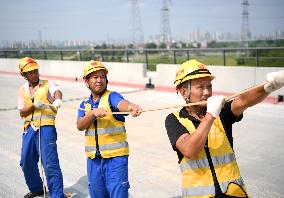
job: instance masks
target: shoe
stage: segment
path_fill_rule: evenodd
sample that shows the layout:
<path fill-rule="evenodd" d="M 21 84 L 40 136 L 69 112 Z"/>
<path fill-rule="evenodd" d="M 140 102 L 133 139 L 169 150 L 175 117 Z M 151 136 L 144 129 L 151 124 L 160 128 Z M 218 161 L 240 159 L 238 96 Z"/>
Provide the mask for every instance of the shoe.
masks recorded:
<path fill-rule="evenodd" d="M 24 198 L 32 198 L 36 197 L 40 195 L 43 195 L 44 194 L 43 190 L 42 192 L 30 192 L 25 195 Z"/>

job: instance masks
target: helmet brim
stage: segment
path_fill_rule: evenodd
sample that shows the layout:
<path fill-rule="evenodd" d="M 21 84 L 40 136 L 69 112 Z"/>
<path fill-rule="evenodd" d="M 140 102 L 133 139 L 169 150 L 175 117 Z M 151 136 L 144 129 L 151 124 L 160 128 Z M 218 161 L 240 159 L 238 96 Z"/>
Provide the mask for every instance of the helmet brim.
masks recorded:
<path fill-rule="evenodd" d="M 188 81 L 189 80 L 200 78 L 209 77 L 210 81 L 212 81 L 215 77 L 215 76 L 208 74 L 196 74 L 193 76 L 188 76 L 181 80 L 177 81 L 174 83 L 176 87 L 184 82 Z"/>
<path fill-rule="evenodd" d="M 39 68 L 36 64 L 35 66 L 31 66 L 24 70 L 22 73 L 26 73 L 37 69 Z"/>
<path fill-rule="evenodd" d="M 105 68 L 93 68 L 91 69 L 87 72 L 86 73 L 83 77 L 83 79 L 87 79 L 85 78 L 92 73 L 100 70 L 104 70 L 106 75 L 108 74 L 108 70 Z"/>

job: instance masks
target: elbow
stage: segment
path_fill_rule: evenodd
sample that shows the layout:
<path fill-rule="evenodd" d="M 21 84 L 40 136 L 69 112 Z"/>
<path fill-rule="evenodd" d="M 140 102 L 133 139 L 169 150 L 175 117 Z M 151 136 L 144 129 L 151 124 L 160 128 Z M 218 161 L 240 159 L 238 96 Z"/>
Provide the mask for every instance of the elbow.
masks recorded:
<path fill-rule="evenodd" d="M 19 113 L 22 118 L 27 116 L 27 113 L 20 111 Z"/>
<path fill-rule="evenodd" d="M 77 124 L 77 129 L 80 131 L 84 131 L 85 129 L 85 128 Z"/>
<path fill-rule="evenodd" d="M 76 123 L 77 128 L 79 131 L 83 131 L 85 128 L 83 126 L 83 124 L 82 124 L 80 119 L 78 119 Z"/>
<path fill-rule="evenodd" d="M 191 149 L 185 149 L 183 153 L 184 156 L 189 159 L 193 159 L 197 158 L 197 157 L 199 153 L 200 152 L 194 151 Z"/>

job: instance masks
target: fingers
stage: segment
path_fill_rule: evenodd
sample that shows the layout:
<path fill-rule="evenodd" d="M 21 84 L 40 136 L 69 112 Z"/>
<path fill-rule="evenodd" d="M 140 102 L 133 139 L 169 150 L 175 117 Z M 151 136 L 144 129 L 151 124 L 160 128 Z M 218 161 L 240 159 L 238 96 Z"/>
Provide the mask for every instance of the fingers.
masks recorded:
<path fill-rule="evenodd" d="M 109 113 L 103 108 L 96 108 L 92 110 L 92 113 L 95 118 L 101 118 L 107 115 Z"/>
<path fill-rule="evenodd" d="M 138 116 L 142 113 L 142 109 L 137 105 L 135 104 L 131 104 L 130 108 L 129 109 L 130 113 L 133 117 L 137 117 Z"/>
<path fill-rule="evenodd" d="M 207 113 L 211 114 L 215 119 L 220 113 L 223 106 L 225 102 L 225 96 L 219 95 L 215 95 L 217 96 L 212 96 L 207 99 Z"/>
<path fill-rule="evenodd" d="M 63 103 L 61 99 L 57 99 L 51 104 L 56 108 L 62 107 L 61 106 Z"/>
<path fill-rule="evenodd" d="M 281 71 L 268 73 L 266 76 L 266 78 L 268 82 L 268 83 L 264 85 L 264 88 L 267 93 L 270 93 L 279 89 L 284 86 L 284 70 Z"/>
<path fill-rule="evenodd" d="M 44 109 L 48 108 L 48 106 L 42 102 L 38 101 L 36 102 L 34 102 L 33 105 L 36 109 Z"/>

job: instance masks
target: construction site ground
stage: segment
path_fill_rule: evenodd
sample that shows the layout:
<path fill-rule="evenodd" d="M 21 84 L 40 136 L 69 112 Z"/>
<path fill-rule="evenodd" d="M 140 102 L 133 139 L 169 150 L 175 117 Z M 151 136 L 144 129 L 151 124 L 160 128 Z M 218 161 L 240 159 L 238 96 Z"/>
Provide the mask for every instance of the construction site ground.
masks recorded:
<path fill-rule="evenodd" d="M 233 126 L 234 148 L 241 173 L 251 197 L 276 198 L 284 197 L 284 104 L 261 103 L 247 110 L 242 121 Z M 136 118 L 127 115 L 126 124 L 130 150 L 129 165 L 130 197 L 137 198 L 176 198 L 181 197 L 181 173 L 178 166 L 176 153 L 171 148 L 166 132 L 164 121 L 168 114 L 179 109 L 164 110 L 147 112 Z M 56 122 L 58 137 L 57 143 L 60 163 L 64 179 L 64 191 L 73 193 L 73 197 L 82 198 L 88 197 L 88 185 L 86 173 L 86 159 L 84 151 L 84 133 L 77 130 L 76 125 L 77 113 L 76 109 L 84 97 L 88 97 L 90 93 L 83 82 L 75 82 L 57 81 L 64 95 L 64 104 L 74 108 L 61 107 L 58 112 Z M 17 93 L 20 86 L 26 81 L 22 77 L 0 75 L 1 88 L 0 101 L 0 160 L 0 198 L 23 197 L 28 191 L 19 163 L 20 159 L 22 132 L 22 121 L 16 108 L 17 104 Z M 180 96 L 174 93 L 132 88 L 109 86 L 110 90 L 119 92 L 128 100 L 140 105 L 144 109 L 163 107 L 184 103 Z"/>

